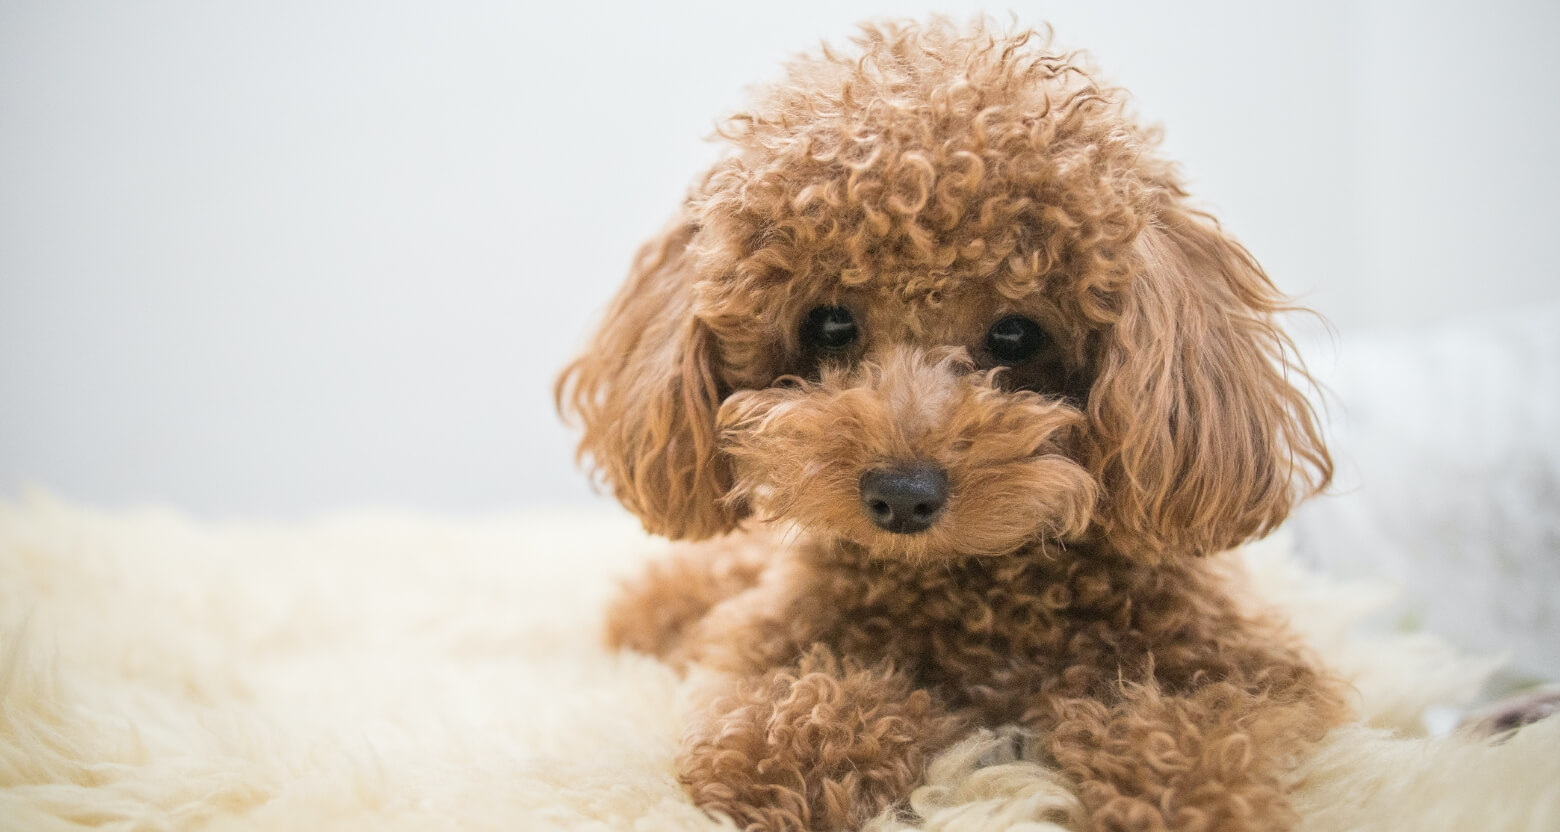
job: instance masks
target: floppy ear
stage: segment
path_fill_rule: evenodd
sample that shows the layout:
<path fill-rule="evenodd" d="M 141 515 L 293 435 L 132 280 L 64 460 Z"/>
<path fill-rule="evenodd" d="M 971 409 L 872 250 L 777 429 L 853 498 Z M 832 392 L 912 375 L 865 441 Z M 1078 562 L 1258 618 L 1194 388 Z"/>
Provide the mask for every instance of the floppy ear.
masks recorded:
<path fill-rule="evenodd" d="M 1203 554 L 1228 548 L 1267 533 L 1284 520 L 1296 500 L 1322 489 L 1332 478 L 1332 463 L 1321 438 L 1314 409 L 1296 384 L 1312 384 L 1273 317 L 1287 308 L 1282 297 L 1250 255 L 1206 216 L 1170 207 L 1137 240 L 1142 267 L 1122 298 L 1120 319 L 1108 333 L 1088 406 L 1097 442 L 1090 464 L 1106 494 L 1098 518 L 1104 538 L 1123 554 L 1151 562 L 1173 554 Z"/>
<path fill-rule="evenodd" d="M 686 249 L 695 231 L 693 223 L 681 220 L 641 248 L 629 276 L 582 355 L 563 370 L 555 390 L 558 407 L 567 420 L 576 417 L 585 430 L 577 452 L 582 461 L 587 455 L 594 473 L 610 485 L 619 502 L 639 516 L 647 531 L 673 538 L 701 539 L 730 530 L 736 523 L 735 509 L 720 505 L 730 481 L 726 460 L 716 452 L 713 419 L 720 398 L 713 368 L 714 340 L 708 329 L 692 315 L 693 287 L 692 259 Z"/>

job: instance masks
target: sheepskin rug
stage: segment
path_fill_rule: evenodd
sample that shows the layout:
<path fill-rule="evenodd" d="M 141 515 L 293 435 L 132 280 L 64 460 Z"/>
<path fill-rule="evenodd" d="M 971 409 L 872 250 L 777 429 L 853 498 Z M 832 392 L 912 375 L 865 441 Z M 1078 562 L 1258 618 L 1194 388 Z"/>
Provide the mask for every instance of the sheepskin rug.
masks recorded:
<path fill-rule="evenodd" d="M 598 644 L 600 611 L 615 581 L 667 545 L 643 536 L 629 517 L 605 512 L 550 512 L 471 520 L 366 513 L 293 526 L 206 525 L 167 510 L 93 511 L 36 495 L 0 507 L 0 828 L 7 830 L 285 830 L 312 829 L 696 830 L 724 828 L 688 804 L 670 773 L 690 683 L 643 655 L 611 655 Z M 1419 737 L 1425 709 L 1469 700 L 1496 663 L 1457 655 L 1433 636 L 1362 630 L 1360 621 L 1388 599 L 1374 588 L 1331 584 L 1300 572 L 1277 541 L 1244 552 L 1259 591 L 1284 607 L 1330 663 L 1353 681 L 1365 723 L 1337 730 L 1304 768 L 1296 795 L 1306 830 L 1552 830 L 1560 827 L 1560 718 L 1538 723 L 1499 745 L 1462 737 Z M 982 733 L 942 755 L 912 800 L 920 827 L 884 816 L 872 830 L 1056 830 L 1076 827 L 1076 803 L 1064 782 L 1039 765 L 993 753 L 1014 743 Z"/>

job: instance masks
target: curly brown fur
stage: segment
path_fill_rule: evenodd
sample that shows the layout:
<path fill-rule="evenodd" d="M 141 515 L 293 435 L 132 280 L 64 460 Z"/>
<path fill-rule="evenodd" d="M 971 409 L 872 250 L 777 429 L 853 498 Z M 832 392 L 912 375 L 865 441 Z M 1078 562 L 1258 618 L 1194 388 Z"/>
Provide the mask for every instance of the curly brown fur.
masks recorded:
<path fill-rule="evenodd" d="M 670 659 L 678 657 L 686 632 L 720 602 L 756 584 L 769 559 L 775 541 L 756 534 L 748 538 L 728 539 L 685 546 L 650 564 L 645 573 L 624 583 L 622 598 L 634 600 L 630 603 L 620 602 L 609 610 L 605 629 L 606 641 L 616 647 L 624 647 Z"/>
<path fill-rule="evenodd" d="M 969 727 L 962 718 L 937 705 L 928 691 L 916 689 L 912 678 L 886 665 L 867 667 L 849 659 L 841 660 L 819 645 L 792 663 L 741 679 L 726 697 L 713 703 L 706 720 L 692 727 L 677 770 L 697 804 L 728 816 L 749 828 L 802 829 L 853 829 L 872 817 L 881 807 L 899 801 L 922 777 L 929 758 Z"/>
<path fill-rule="evenodd" d="M 1020 723 L 1042 733 L 1049 760 L 1074 781 L 1095 829 L 1282 829 L 1293 822 L 1285 797 L 1295 758 L 1345 715 L 1340 692 L 1269 615 L 1242 607 L 1239 581 L 1216 553 L 1269 531 L 1332 475 L 1313 412 L 1296 384 L 1308 381 L 1274 318 L 1288 307 L 1250 255 L 1187 201 L 1173 166 L 1156 155 L 1155 136 L 1124 113 L 1123 97 L 1034 33 L 1002 34 L 936 22 L 865 27 L 854 52 L 806 57 L 721 130 L 732 151 L 698 182 L 675 222 L 642 252 L 589 350 L 560 379 L 559 404 L 584 424 L 581 452 L 650 531 L 692 540 L 743 530 L 677 554 L 630 588 L 609 613 L 609 642 L 724 672 L 730 684 L 690 730 L 678 771 L 694 801 L 753 829 L 847 829 L 907 797 L 929 757 L 971 726 Z M 926 529 L 893 526 L 869 499 L 865 475 L 910 465 L 933 471 L 944 488 Z M 1000 358 L 987 330 L 1010 315 L 1028 318 L 1047 335 L 1019 359 Z M 853 338 L 841 347 L 804 334 L 811 310 L 839 307 L 854 319 Z"/>

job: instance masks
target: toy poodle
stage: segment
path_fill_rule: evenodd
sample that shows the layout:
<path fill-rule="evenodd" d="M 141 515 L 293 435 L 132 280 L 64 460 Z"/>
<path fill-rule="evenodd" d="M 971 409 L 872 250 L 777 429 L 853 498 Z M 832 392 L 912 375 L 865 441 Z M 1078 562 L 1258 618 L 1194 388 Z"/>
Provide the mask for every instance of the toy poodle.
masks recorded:
<path fill-rule="evenodd" d="M 1327 484 L 1333 468 L 1302 386 L 1310 382 L 1274 317 L 1290 308 L 1249 253 L 1188 201 L 1176 168 L 1078 55 L 1052 51 L 1048 36 L 940 21 L 865 26 L 850 48 L 799 58 L 718 131 L 730 151 L 697 181 L 673 222 L 643 248 L 593 340 L 558 382 L 560 409 L 583 425 L 582 455 L 650 532 L 689 541 L 629 585 L 608 614 L 609 643 L 711 670 L 722 685 L 688 731 L 676 769 L 693 802 L 750 830 L 850 830 L 909 797 L 933 755 L 976 728 L 1015 725 L 1030 733 L 1035 755 L 1070 781 L 1094 830 L 1276 830 L 1296 822 L 1285 796 L 1299 755 L 1347 716 L 1342 693 L 1275 616 L 1250 605 L 1225 550 L 1273 530 L 1297 501 Z"/>

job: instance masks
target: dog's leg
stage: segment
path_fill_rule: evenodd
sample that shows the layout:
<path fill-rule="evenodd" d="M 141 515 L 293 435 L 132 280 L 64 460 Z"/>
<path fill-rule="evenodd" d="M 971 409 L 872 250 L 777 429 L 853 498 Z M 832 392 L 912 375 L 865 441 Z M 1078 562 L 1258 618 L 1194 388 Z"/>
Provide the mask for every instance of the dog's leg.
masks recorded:
<path fill-rule="evenodd" d="M 1048 735 L 1043 745 L 1060 769 L 1074 781 L 1091 818 L 1090 828 L 1102 832 L 1185 830 L 1285 830 L 1297 820 L 1289 806 L 1287 777 L 1303 752 L 1335 722 L 1341 707 L 1336 698 L 1320 690 L 1222 680 L 1182 693 L 1164 693 L 1157 683 L 1121 684 L 1121 695 L 1110 702 L 1092 698 L 1054 698 L 1036 705 L 1025 720 Z"/>
<path fill-rule="evenodd" d="M 722 538 L 712 542 L 678 547 L 650 564 L 644 573 L 624 583 L 621 593 L 609 606 L 605 634 L 607 645 L 612 648 L 629 648 L 666 659 L 678 650 L 685 632 L 716 604 L 756 584 L 773 547 L 764 540 L 744 535 Z"/>
<path fill-rule="evenodd" d="M 868 667 L 838 659 L 819 646 L 790 667 L 743 679 L 712 706 L 688 734 L 678 765 L 679 777 L 696 803 L 708 811 L 727 815 L 745 830 L 772 832 L 783 830 L 853 830 L 891 804 L 904 800 L 922 779 L 929 758 L 958 737 L 967 721 L 941 708 L 926 691 L 914 689 L 908 677 L 884 666 Z"/>

